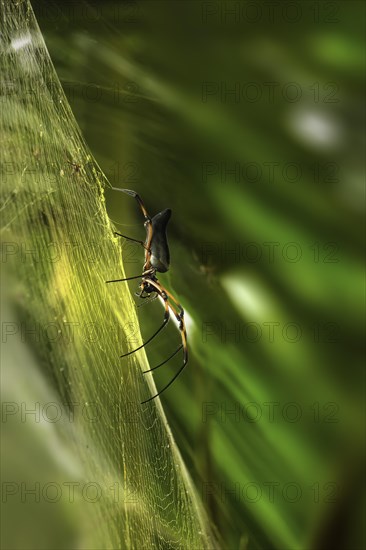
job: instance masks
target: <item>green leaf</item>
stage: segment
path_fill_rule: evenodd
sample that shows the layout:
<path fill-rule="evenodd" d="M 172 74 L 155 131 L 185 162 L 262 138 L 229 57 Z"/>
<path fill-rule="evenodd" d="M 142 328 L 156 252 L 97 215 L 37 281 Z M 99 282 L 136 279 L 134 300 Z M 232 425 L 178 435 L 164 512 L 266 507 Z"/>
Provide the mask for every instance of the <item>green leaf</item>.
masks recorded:
<path fill-rule="evenodd" d="M 5 548 L 207 548 L 216 546 L 209 526 L 171 432 L 159 400 L 140 405 L 156 389 L 151 375 L 141 375 L 149 367 L 144 350 L 123 359 L 119 356 L 142 341 L 134 304 L 127 283 L 105 285 L 106 280 L 124 277 L 120 240 L 115 238 L 105 209 L 104 188 L 108 184 L 81 135 L 52 64 L 29 2 L 2 4 L 5 17 L 2 36 L 5 46 L 0 60 L 3 80 L 2 152 L 2 244 L 5 290 L 3 315 L 5 336 L 4 373 L 5 430 L 6 453 L 3 468 L 3 481 L 7 483 L 3 511 L 7 526 L 2 534 Z"/>

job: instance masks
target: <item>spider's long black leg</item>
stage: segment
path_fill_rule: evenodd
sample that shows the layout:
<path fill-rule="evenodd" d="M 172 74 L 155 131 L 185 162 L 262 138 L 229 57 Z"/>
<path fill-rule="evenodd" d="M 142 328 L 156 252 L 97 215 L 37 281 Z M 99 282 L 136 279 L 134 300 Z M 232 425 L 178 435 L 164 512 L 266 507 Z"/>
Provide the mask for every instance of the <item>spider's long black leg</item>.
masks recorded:
<path fill-rule="evenodd" d="M 159 283 L 161 282 L 157 282 L 158 285 L 161 291 L 166 293 L 168 296 L 174 303 L 179 310 L 180 311 L 179 318 L 177 317 L 177 320 L 181 319 L 184 317 L 184 310 L 183 308 L 173 295 L 165 288 Z M 176 317 L 178 315 L 175 313 Z"/>
<path fill-rule="evenodd" d="M 137 348 L 119 357 L 125 357 L 132 354 L 146 346 L 149 343 L 154 339 L 161 330 L 165 327 L 168 322 L 170 318 L 170 314 L 168 304 L 168 299 L 165 293 L 163 294 L 162 292 L 161 296 L 164 301 L 165 308 L 164 319 L 162 324 L 156 332 L 146 341 L 140 346 Z"/>
<path fill-rule="evenodd" d="M 121 237 L 122 237 L 127 240 L 135 242 L 141 245 L 145 248 L 145 245 L 143 241 L 135 239 L 119 233 L 118 232 L 114 232 L 114 235 Z"/>
<path fill-rule="evenodd" d="M 141 279 L 142 277 L 142 275 L 137 275 L 139 276 L 135 276 L 121 279 L 113 280 L 104 281 L 107 283 L 110 283 L 126 281 L 137 279 Z"/>
<path fill-rule="evenodd" d="M 119 282 L 132 280 L 141 278 L 142 279 L 145 277 L 143 276 L 148 276 L 154 273 L 154 270 L 148 270 L 144 272 L 142 273 L 144 274 L 135 276 L 120 279 L 104 281 L 107 283 Z"/>
<path fill-rule="evenodd" d="M 170 306 L 173 311 L 175 316 L 176 316 L 178 323 L 184 318 L 184 310 L 182 306 L 181 305 L 171 293 L 164 287 L 163 287 L 159 281 L 154 282 L 154 286 L 160 290 L 160 292 L 165 292 L 165 293 L 171 301 L 175 304 L 176 308 L 178 308 L 180 313 L 178 314 L 176 311 L 175 307 L 173 307 L 171 303 Z"/>
<path fill-rule="evenodd" d="M 138 193 L 132 190 L 126 189 L 122 189 L 113 187 L 111 188 L 115 191 L 123 192 L 135 198 L 137 201 L 140 207 L 145 219 L 145 221 L 151 222 L 151 219 L 141 198 Z"/>
<path fill-rule="evenodd" d="M 135 191 L 127 189 L 123 189 L 112 187 L 112 189 L 116 191 L 123 192 L 135 198 L 137 201 L 139 205 L 145 219 L 145 223 L 151 225 L 151 219 L 141 198 Z"/>
<path fill-rule="evenodd" d="M 182 343 L 174 353 L 165 361 L 152 369 L 151 370 L 158 368 L 164 364 L 172 358 L 179 350 L 183 348 L 183 364 L 178 371 L 167 385 L 160 391 L 155 395 L 144 401 L 140 404 L 143 404 L 152 400 L 157 397 L 162 393 L 173 383 L 183 370 L 188 362 L 188 358 L 187 337 L 185 324 L 184 317 L 184 310 L 174 297 L 157 281 L 151 281 L 150 279 L 149 284 L 155 287 L 160 295 L 164 298 L 165 302 L 165 307 L 171 308 L 177 320 L 182 339 Z M 178 307 L 180 311 L 180 313 L 177 312 L 175 308 L 172 304 L 168 304 L 166 300 L 168 296 L 171 297 L 174 302 Z"/>
<path fill-rule="evenodd" d="M 123 192 L 135 198 L 137 201 L 143 214 L 145 221 L 145 226 L 147 230 L 146 240 L 144 245 L 146 250 L 145 261 L 145 266 L 150 266 L 150 260 L 151 254 L 150 250 L 153 232 L 152 225 L 152 221 L 140 196 L 135 191 L 127 189 L 121 189 L 113 187 L 111 188 L 116 191 Z"/>
<path fill-rule="evenodd" d="M 174 382 L 184 369 L 186 367 L 188 360 L 187 339 L 185 326 L 184 322 L 183 317 L 177 314 L 180 320 L 180 324 L 179 328 L 181 332 L 182 339 L 183 355 L 183 364 L 174 376 L 166 386 L 155 395 L 142 402 L 141 404 L 144 404 L 154 399 L 163 393 L 167 389 L 168 389 L 173 382 Z"/>
<path fill-rule="evenodd" d="M 157 369 L 165 364 L 172 358 L 183 348 L 183 344 L 181 344 L 167 359 L 158 365 L 146 371 L 143 371 L 144 374 L 150 372 L 151 372 Z"/>

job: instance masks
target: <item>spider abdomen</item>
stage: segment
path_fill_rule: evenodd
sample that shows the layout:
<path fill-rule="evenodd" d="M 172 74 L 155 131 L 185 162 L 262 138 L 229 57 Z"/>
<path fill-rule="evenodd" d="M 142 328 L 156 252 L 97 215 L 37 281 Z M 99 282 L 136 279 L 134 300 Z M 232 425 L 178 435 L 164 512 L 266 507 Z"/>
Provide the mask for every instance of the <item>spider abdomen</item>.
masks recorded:
<path fill-rule="evenodd" d="M 167 225 L 171 215 L 171 209 L 166 209 L 151 218 L 152 223 L 153 235 L 150 246 L 151 253 L 150 262 L 152 267 L 156 269 L 156 271 L 164 273 L 168 271 L 170 263 L 170 256 L 166 232 Z"/>

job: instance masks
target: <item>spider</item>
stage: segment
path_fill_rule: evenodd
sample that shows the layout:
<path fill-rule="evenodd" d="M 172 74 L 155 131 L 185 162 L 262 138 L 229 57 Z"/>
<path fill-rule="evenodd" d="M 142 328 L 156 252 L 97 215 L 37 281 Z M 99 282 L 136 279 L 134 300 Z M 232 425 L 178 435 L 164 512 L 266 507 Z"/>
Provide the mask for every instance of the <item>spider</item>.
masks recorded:
<path fill-rule="evenodd" d="M 183 364 L 167 385 L 155 395 L 140 403 L 143 404 L 156 398 L 170 386 L 184 369 L 188 361 L 187 337 L 184 319 L 184 310 L 174 297 L 158 280 L 156 273 L 164 273 L 169 270 L 170 256 L 166 233 L 167 224 L 171 216 L 171 209 L 165 209 L 151 218 L 148 213 L 140 196 L 133 190 L 116 188 L 112 187 L 113 190 L 123 192 L 135 198 L 141 210 L 145 220 L 144 225 L 146 229 L 146 238 L 144 242 L 115 232 L 115 235 L 140 244 L 145 248 L 145 259 L 142 275 L 120 279 L 105 281 L 111 283 L 131 280 L 141 278 L 140 291 L 137 295 L 142 299 L 152 300 L 160 296 L 165 308 L 163 323 L 154 334 L 139 347 L 121 356 L 125 357 L 134 353 L 144 347 L 155 338 L 168 322 L 172 313 L 177 321 L 182 340 L 182 344 L 164 361 L 158 365 L 144 372 L 144 374 L 155 370 L 164 365 L 183 348 Z"/>
<path fill-rule="evenodd" d="M 80 174 L 81 170 L 81 168 L 80 164 L 77 163 L 72 161 L 67 160 L 67 163 L 71 166 L 74 173 L 79 174 Z"/>

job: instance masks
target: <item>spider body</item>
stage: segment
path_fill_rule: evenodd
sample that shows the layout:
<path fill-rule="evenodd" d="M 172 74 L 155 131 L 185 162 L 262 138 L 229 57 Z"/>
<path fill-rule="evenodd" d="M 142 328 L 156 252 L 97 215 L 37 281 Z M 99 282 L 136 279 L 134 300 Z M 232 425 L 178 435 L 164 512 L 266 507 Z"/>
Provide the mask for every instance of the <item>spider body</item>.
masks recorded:
<path fill-rule="evenodd" d="M 74 173 L 79 174 L 81 171 L 81 167 L 78 163 L 67 160 L 68 164 L 72 167 Z"/>
<path fill-rule="evenodd" d="M 167 324 L 172 314 L 176 319 L 183 343 L 164 361 L 155 367 L 146 372 L 152 371 L 160 367 L 166 363 L 183 348 L 183 364 L 170 381 L 160 392 L 141 403 L 145 403 L 155 398 L 169 387 L 184 369 L 188 361 L 187 338 L 184 317 L 184 311 L 182 307 L 168 290 L 164 288 L 158 280 L 156 273 L 164 273 L 169 270 L 170 262 L 170 255 L 166 232 L 168 223 L 171 217 L 171 209 L 166 209 L 160 212 L 151 218 L 148 213 L 140 196 L 134 191 L 126 189 L 111 188 L 114 190 L 123 192 L 135 198 L 139 205 L 145 220 L 146 236 L 145 241 L 140 241 L 136 239 L 128 237 L 119 233 L 114 234 L 127 239 L 136 242 L 143 246 L 145 250 L 145 259 L 142 276 L 128 277 L 128 278 L 106 281 L 108 283 L 124 281 L 141 278 L 139 297 L 143 299 L 149 298 L 152 293 L 154 297 L 160 297 L 164 305 L 165 310 L 163 323 L 153 335 L 139 347 L 121 356 L 125 357 L 141 349 L 154 339 L 157 335 Z"/>
<path fill-rule="evenodd" d="M 151 256 L 150 257 L 150 265 L 157 271 L 163 273 L 168 271 L 170 264 L 170 256 L 166 233 L 167 225 L 171 217 L 171 209 L 166 209 L 153 217 L 151 221 L 152 225 L 152 237 L 150 245 Z"/>
<path fill-rule="evenodd" d="M 151 294 L 157 293 L 156 287 L 152 285 L 154 284 L 152 283 L 159 283 L 157 278 L 154 274 L 150 274 L 147 279 L 143 277 L 141 282 L 139 286 L 140 290 L 140 293 L 134 293 L 139 297 L 143 299 L 148 298 L 149 298 Z"/>
<path fill-rule="evenodd" d="M 145 298 L 146 296 L 142 296 L 143 293 L 147 294 L 147 296 L 148 297 L 149 296 L 153 293 L 157 291 L 156 290 L 150 283 L 142 281 L 142 282 L 140 285 L 141 293 L 139 294 L 138 295 L 143 298 Z M 154 277 L 150 277 L 157 281 L 158 280 Z"/>

